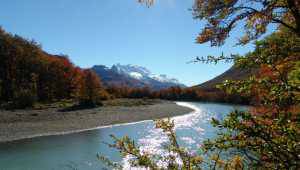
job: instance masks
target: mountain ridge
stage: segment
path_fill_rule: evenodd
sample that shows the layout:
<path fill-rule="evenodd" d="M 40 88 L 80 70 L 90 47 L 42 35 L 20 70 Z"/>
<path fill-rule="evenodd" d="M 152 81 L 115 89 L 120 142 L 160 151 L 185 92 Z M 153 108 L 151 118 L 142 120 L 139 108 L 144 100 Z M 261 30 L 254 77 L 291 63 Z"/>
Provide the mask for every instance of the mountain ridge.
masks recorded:
<path fill-rule="evenodd" d="M 108 67 L 104 65 L 94 65 L 91 69 L 96 72 L 96 73 L 102 80 L 104 84 L 104 85 L 109 86 L 113 85 L 118 86 L 126 86 L 136 88 L 146 87 L 150 87 L 151 89 L 158 90 L 168 88 L 173 86 L 186 87 L 184 84 L 180 83 L 177 79 L 173 78 L 169 78 L 168 76 L 164 74 L 160 74 L 158 75 L 153 73 L 145 67 L 130 64 L 124 65 L 122 65 L 118 63 L 119 64 L 115 64 L 110 67 Z"/>
<path fill-rule="evenodd" d="M 194 86 L 194 88 L 200 88 L 204 90 L 207 90 L 216 89 L 216 85 L 219 84 L 223 83 L 223 81 L 228 80 L 243 80 L 247 78 L 252 75 L 256 74 L 257 73 L 257 69 L 243 69 L 233 65 L 233 66 L 221 74 L 205 82 L 198 85 Z"/>

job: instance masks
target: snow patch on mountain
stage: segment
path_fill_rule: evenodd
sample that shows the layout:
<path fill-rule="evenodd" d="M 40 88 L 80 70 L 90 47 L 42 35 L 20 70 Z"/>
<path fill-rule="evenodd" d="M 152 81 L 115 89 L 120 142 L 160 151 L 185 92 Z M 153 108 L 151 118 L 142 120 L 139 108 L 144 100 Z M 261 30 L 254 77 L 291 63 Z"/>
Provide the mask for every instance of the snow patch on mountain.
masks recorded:
<path fill-rule="evenodd" d="M 163 74 L 159 75 L 152 74 L 151 77 L 152 79 L 162 82 L 169 82 L 177 84 L 181 84 L 180 83 L 177 79 L 167 77 L 167 76 Z"/>
<path fill-rule="evenodd" d="M 112 66 L 118 73 L 127 75 L 133 78 L 140 80 L 152 80 L 164 83 L 167 83 L 180 84 L 180 83 L 177 79 L 173 78 L 169 78 L 167 75 L 163 74 L 157 75 L 150 72 L 147 68 L 140 66 L 130 64 L 126 65 L 117 64 Z"/>
<path fill-rule="evenodd" d="M 131 73 L 133 73 L 132 75 L 136 76 L 136 73 L 138 73 L 144 77 L 148 77 L 151 73 L 147 68 L 135 65 L 130 64 L 126 65 L 116 64 L 117 65 L 113 65 L 112 68 L 113 68 L 117 71 L 119 72 L 117 73 L 131 75 Z"/>
<path fill-rule="evenodd" d="M 133 78 L 138 79 L 139 80 L 143 78 L 143 75 L 137 72 L 130 72 L 129 75 L 130 76 Z"/>

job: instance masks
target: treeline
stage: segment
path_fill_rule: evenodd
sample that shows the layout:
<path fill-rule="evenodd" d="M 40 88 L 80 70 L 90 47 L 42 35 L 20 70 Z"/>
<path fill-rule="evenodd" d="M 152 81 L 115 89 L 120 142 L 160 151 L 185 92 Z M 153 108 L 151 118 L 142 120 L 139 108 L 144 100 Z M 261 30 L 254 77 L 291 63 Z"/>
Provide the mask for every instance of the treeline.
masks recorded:
<path fill-rule="evenodd" d="M 182 100 L 189 101 L 187 100 L 196 101 L 221 102 L 229 103 L 244 104 L 249 104 L 250 102 L 250 97 L 248 96 L 244 96 L 225 93 L 226 92 L 216 88 L 206 89 L 204 90 L 200 88 L 195 87 L 193 88 L 189 88 L 171 87 L 167 89 L 163 89 L 158 91 L 154 91 L 147 87 L 139 88 L 132 88 L 124 86 L 120 87 L 116 86 L 111 86 L 106 89 L 108 93 L 117 98 L 149 98 L 153 99 L 156 98 L 168 100 Z"/>
<path fill-rule="evenodd" d="M 82 103 L 89 104 L 96 104 L 100 103 L 100 100 L 108 97 L 108 94 L 105 92 L 100 80 L 96 74 L 90 70 L 84 70 L 76 66 L 65 56 L 51 55 L 44 52 L 36 42 L 27 40 L 17 35 L 13 35 L 5 32 L 4 30 L 0 28 L 0 102 L 12 107 L 17 108 L 31 107 L 36 102 L 50 102 L 65 99 L 75 99 Z"/>

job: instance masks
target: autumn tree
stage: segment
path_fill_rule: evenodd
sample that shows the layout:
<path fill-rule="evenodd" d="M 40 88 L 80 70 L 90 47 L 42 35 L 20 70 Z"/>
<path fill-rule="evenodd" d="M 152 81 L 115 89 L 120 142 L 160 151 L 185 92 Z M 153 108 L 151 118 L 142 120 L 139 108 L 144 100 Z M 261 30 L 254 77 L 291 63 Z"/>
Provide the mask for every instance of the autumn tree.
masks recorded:
<path fill-rule="evenodd" d="M 79 97 L 79 101 L 81 105 L 92 106 L 102 105 L 101 104 L 102 98 L 101 98 L 104 91 L 103 87 L 102 87 L 100 79 L 92 70 L 88 69 L 87 69 L 83 71 L 83 79 L 81 93 Z"/>
<path fill-rule="evenodd" d="M 212 46 L 218 46 L 223 45 L 226 38 L 228 38 L 230 32 L 239 24 L 243 24 L 245 31 L 245 35 L 240 39 L 240 43 L 244 44 L 252 40 L 256 39 L 260 36 L 265 33 L 269 24 L 274 23 L 279 24 L 289 29 L 297 35 L 300 36 L 300 2 L 297 0 L 195 0 L 192 8 L 193 14 L 195 19 L 199 19 L 206 22 L 206 24 L 197 38 L 197 42 L 200 43 L 210 42 Z M 154 4 L 155 0 L 138 0 L 138 2 L 143 3 L 149 6 Z"/>
<path fill-rule="evenodd" d="M 300 37 L 300 2 L 297 0 L 246 0 L 248 1 L 240 0 L 222 0 L 218 1 L 210 0 L 195 0 L 193 11 L 194 18 L 206 21 L 206 24 L 197 38 L 198 43 L 210 42 L 212 46 L 218 46 L 222 45 L 229 34 L 237 25 L 239 23 L 244 25 L 245 35 L 240 38 L 240 43 L 244 44 L 259 37 L 266 32 L 267 26 L 271 23 L 276 23 L 288 28 Z"/>
<path fill-rule="evenodd" d="M 0 28 L 0 94 L 0 102 L 11 107 L 16 107 L 21 108 L 33 106 L 35 102 L 53 102 L 66 99 L 76 100 L 81 97 L 82 100 L 92 101 L 95 105 L 100 100 L 109 98 L 110 96 L 101 86 L 99 78 L 89 71 L 84 71 L 80 68 L 75 66 L 66 55 L 51 55 L 43 51 L 38 43 L 34 41 L 25 39 L 17 35 L 13 35 L 5 32 L 4 30 Z"/>
<path fill-rule="evenodd" d="M 0 68 L 0 79 L 2 87 L 1 96 L 3 101 L 9 101 L 19 106 L 28 104 L 32 105 L 37 98 L 37 91 L 38 67 L 37 67 L 40 63 L 39 56 L 41 51 L 39 45 L 35 42 L 26 40 L 19 36 L 13 36 L 7 33 L 0 28 L 0 61 L 1 59 Z M 24 104 L 19 100 L 23 99 Z"/>
<path fill-rule="evenodd" d="M 222 87 L 229 93 L 250 94 L 256 98 L 252 108 L 247 112 L 232 112 L 224 121 L 214 120 L 213 124 L 217 127 L 226 131 L 220 135 L 217 139 L 205 142 L 205 149 L 209 150 L 223 150 L 234 149 L 241 152 L 240 156 L 244 156 L 244 164 L 253 167 L 259 167 L 265 169 L 298 169 L 300 160 L 296 153 L 300 153 L 299 140 L 300 131 L 299 116 L 300 109 L 299 104 L 299 86 L 289 82 L 298 81 L 296 77 L 290 76 L 291 73 L 297 72 L 297 64 L 300 60 L 299 56 L 300 37 L 295 36 L 294 32 L 284 29 L 277 32 L 263 40 L 256 43 L 256 48 L 254 52 L 250 53 L 245 57 L 235 61 L 241 67 L 256 67 L 260 68 L 260 72 L 257 76 L 253 76 L 246 80 L 238 81 L 226 81 Z"/>
<path fill-rule="evenodd" d="M 244 68 L 259 68 L 259 74 L 250 76 L 247 80 L 228 81 L 217 87 L 225 90 L 229 94 L 251 95 L 255 98 L 255 102 L 247 111 L 234 111 L 222 120 L 213 119 L 212 124 L 220 130 L 216 138 L 207 139 L 200 149 L 202 154 L 192 154 L 178 144 L 174 127 L 174 122 L 162 120 L 156 122 L 156 126 L 164 131 L 169 139 L 168 145 L 164 146 L 171 155 L 163 157 L 145 152 L 141 152 L 135 142 L 127 137 L 120 139 L 113 137 L 116 141 L 110 146 L 118 149 L 123 154 L 132 156 L 132 166 L 143 167 L 151 169 L 248 169 L 300 169 L 300 107 L 299 103 L 300 89 L 299 79 L 300 75 L 299 67 L 300 55 L 300 29 L 299 1 L 295 0 L 250 0 L 246 1 L 236 0 L 195 0 L 193 11 L 196 19 L 204 20 L 208 22 L 196 40 L 200 43 L 210 42 L 212 46 L 221 46 L 237 23 L 244 24 L 246 33 L 240 40 L 241 45 L 256 39 L 266 32 L 266 27 L 271 23 L 279 23 L 279 28 L 276 32 L 264 39 L 256 42 L 255 50 L 244 56 L 216 57 L 212 56 L 197 58 L 198 61 L 207 62 L 217 62 L 223 60 L 234 60 L 237 67 Z M 166 166 L 162 167 L 157 163 L 163 159 Z M 102 157 L 98 157 L 106 162 L 110 161 Z"/>

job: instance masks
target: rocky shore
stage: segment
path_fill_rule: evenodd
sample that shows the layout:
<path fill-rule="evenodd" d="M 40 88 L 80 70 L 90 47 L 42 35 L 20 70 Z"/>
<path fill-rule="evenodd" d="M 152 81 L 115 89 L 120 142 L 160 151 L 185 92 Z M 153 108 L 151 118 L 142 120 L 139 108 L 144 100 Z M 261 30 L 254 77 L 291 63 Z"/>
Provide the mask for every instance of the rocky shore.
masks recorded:
<path fill-rule="evenodd" d="M 105 126 L 123 123 L 126 123 L 170 117 L 188 113 L 193 111 L 189 108 L 177 105 L 173 102 L 167 101 L 157 101 L 151 104 L 133 105 L 105 105 L 101 107 L 89 109 L 84 109 L 68 111 L 63 111 L 59 108 L 36 109 L 8 111 L 6 110 L 0 110 L 0 142 L 5 142 L 39 136 L 53 135 L 78 132 L 81 131 L 99 128 Z"/>

